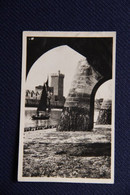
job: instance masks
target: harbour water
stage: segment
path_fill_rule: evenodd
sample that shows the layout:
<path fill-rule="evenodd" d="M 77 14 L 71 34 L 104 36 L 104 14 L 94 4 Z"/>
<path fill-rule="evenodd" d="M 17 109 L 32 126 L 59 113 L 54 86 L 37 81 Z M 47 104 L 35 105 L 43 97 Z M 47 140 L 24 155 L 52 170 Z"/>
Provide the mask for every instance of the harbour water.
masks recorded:
<path fill-rule="evenodd" d="M 36 114 L 36 108 L 26 108 L 25 111 L 25 127 L 32 127 L 43 126 L 47 126 L 54 125 L 54 126 L 58 124 L 62 110 L 60 109 L 55 109 L 51 110 L 51 115 L 49 119 L 47 120 L 33 120 L 32 121 L 31 116 Z"/>
<path fill-rule="evenodd" d="M 46 126 L 55 125 L 53 126 L 57 125 L 60 119 L 60 114 L 61 116 L 62 109 L 52 109 L 51 111 L 51 115 L 49 119 L 47 120 L 33 120 L 32 121 L 31 116 L 36 114 L 36 108 L 32 108 L 28 107 L 30 108 L 25 108 L 25 128 L 28 127 Z M 96 122 L 98 115 L 99 111 L 97 110 L 95 110 L 94 115 L 94 123 Z"/>

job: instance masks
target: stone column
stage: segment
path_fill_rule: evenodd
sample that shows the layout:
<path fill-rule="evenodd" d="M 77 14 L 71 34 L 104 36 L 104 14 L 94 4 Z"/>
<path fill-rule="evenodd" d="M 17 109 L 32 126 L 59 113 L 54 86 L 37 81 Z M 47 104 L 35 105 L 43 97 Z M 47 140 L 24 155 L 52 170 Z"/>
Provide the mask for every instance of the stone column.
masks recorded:
<path fill-rule="evenodd" d="M 98 125 L 103 124 L 103 125 L 107 124 L 111 124 L 111 112 L 112 100 L 104 100 L 101 106 L 101 109 L 100 109 L 98 117 L 96 123 Z"/>
<path fill-rule="evenodd" d="M 73 81 L 70 88 L 68 96 L 67 96 L 63 111 L 61 115 L 61 118 L 58 126 L 57 129 L 61 131 L 84 131 L 91 130 L 90 127 L 90 101 L 92 91 L 94 87 L 99 81 L 102 77 L 93 67 L 88 64 L 87 59 L 82 59 L 84 60 L 79 61 L 78 65 L 76 69 L 75 75 L 73 79 Z"/>

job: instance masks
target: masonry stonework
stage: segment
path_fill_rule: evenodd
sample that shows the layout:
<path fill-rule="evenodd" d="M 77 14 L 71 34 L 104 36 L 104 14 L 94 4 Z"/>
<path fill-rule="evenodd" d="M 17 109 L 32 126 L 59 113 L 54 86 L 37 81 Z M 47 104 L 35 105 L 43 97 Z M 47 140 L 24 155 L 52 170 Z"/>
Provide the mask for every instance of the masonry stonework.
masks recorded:
<path fill-rule="evenodd" d="M 70 88 L 69 93 L 66 99 L 64 107 L 64 111 L 62 112 L 61 117 L 58 128 L 57 129 L 61 131 L 67 130 L 74 131 L 78 131 L 82 130 L 84 131 L 91 130 L 92 126 L 90 118 L 91 113 L 90 115 L 91 108 L 90 110 L 91 104 L 91 96 L 93 89 L 98 82 L 102 79 L 102 75 L 97 72 L 92 66 L 88 64 L 87 60 L 88 59 L 79 61 L 73 80 L 72 84 Z"/>

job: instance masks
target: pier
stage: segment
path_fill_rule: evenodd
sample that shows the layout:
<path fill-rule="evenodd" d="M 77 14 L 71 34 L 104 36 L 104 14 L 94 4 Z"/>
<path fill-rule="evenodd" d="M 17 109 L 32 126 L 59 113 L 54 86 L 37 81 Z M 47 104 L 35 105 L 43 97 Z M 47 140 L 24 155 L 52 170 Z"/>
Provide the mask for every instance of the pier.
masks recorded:
<path fill-rule="evenodd" d="M 26 127 L 24 128 L 24 132 L 30 131 L 34 131 L 48 129 L 52 129 L 57 127 L 57 125 L 48 125 L 46 126 L 45 124 L 44 126 L 30 127 Z"/>

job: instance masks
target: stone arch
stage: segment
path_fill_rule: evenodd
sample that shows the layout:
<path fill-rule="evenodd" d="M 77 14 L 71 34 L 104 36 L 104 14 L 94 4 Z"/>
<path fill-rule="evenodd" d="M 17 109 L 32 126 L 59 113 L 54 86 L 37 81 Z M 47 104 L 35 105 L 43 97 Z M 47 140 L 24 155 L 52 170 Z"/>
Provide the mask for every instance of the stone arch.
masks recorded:
<path fill-rule="evenodd" d="M 38 39 L 36 36 L 32 42 L 28 36 L 28 44 L 27 49 L 28 53 L 27 64 L 28 64 L 27 69 L 27 74 L 34 63 L 41 55 L 54 48 L 59 46 L 66 45 L 68 46 L 82 55 L 85 56 L 89 63 L 91 67 L 95 69 L 102 77 L 98 79 L 96 83 L 94 83 L 91 89 L 91 94 L 90 92 L 89 97 L 87 97 L 90 102 L 89 119 L 89 129 L 90 131 L 93 127 L 93 120 L 94 104 L 94 100 L 95 94 L 100 85 L 101 85 L 106 81 L 112 78 L 112 38 L 75 38 L 71 37 L 65 38 L 61 37 L 59 38 L 55 37 L 51 38 L 47 37 L 39 37 Z M 47 47 L 43 47 L 44 44 Z"/>
<path fill-rule="evenodd" d="M 27 75 L 29 71 L 32 66 L 39 57 L 48 51 L 54 48 L 59 46 L 66 45 L 70 47 L 82 55 L 86 57 L 89 63 L 90 64 L 101 74 L 105 77 L 110 76 L 111 78 L 112 74 L 112 44 L 113 40 L 112 37 L 105 38 L 97 37 L 93 37 L 89 38 L 85 37 L 33 37 L 33 41 L 30 36 L 27 39 L 27 69 L 26 73 Z"/>
<path fill-rule="evenodd" d="M 64 83 L 66 86 L 69 82 L 69 80 L 68 76 L 71 73 L 72 78 L 75 70 L 75 65 L 76 67 L 79 60 L 79 59 L 84 58 L 85 58 L 84 56 L 76 51 L 72 48 L 67 45 L 61 45 L 54 48 L 52 48 L 44 53 L 37 59 L 35 61 L 31 67 L 27 75 L 26 82 L 26 88 L 30 87 L 30 86 L 34 89 L 35 86 L 41 84 L 39 85 L 43 84 L 43 82 L 46 82 L 47 77 L 50 77 L 52 73 L 58 73 L 59 69 L 61 73 L 65 74 L 65 78 Z M 35 73 L 37 73 L 38 77 L 34 78 Z M 71 70 L 68 69 L 70 68 L 70 63 L 71 65 Z M 68 94 L 67 93 L 66 91 L 64 95 Z M 68 62 L 65 64 L 66 60 Z M 68 70 L 69 70 L 69 74 L 68 75 Z M 64 61 L 62 60 L 65 59 Z M 33 83 L 32 81 L 33 78 Z M 49 81 L 51 80 L 50 78 Z M 66 52 L 63 52 L 64 51 Z M 42 81 L 41 80 L 42 78 Z"/>
<path fill-rule="evenodd" d="M 63 120 L 62 120 L 60 125 L 59 126 L 59 130 L 70 130 L 75 131 L 75 130 L 79 131 L 81 130 L 85 131 L 94 129 L 93 128 L 93 124 L 94 106 L 94 100 L 97 89 L 105 82 L 110 79 L 109 77 L 105 78 L 90 65 L 89 64 L 86 59 L 84 60 L 79 62 L 74 79 L 71 86 L 70 91 L 67 98 L 66 97 L 65 107 L 66 111 L 63 115 Z"/>
<path fill-rule="evenodd" d="M 90 124 L 89 122 L 90 126 L 90 129 L 93 129 L 94 119 L 94 105 L 95 97 L 96 93 L 100 86 L 106 82 L 107 81 L 112 79 L 110 78 L 103 78 L 100 80 L 99 81 L 94 87 L 91 94 L 90 103 L 90 117 L 89 115 L 90 119 Z"/>

